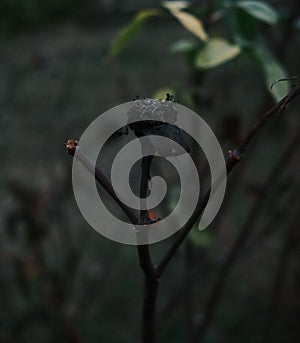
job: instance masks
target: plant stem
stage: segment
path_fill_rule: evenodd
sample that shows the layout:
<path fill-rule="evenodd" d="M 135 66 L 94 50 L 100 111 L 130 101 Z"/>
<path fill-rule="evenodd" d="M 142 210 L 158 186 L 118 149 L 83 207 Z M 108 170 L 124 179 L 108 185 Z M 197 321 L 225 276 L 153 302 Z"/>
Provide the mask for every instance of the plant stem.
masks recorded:
<path fill-rule="evenodd" d="M 142 343 L 154 343 L 155 321 L 155 312 L 157 296 L 158 289 L 159 283 L 159 279 L 145 276 L 144 287 L 143 311 L 142 328 Z"/>
<path fill-rule="evenodd" d="M 144 273 L 145 280 L 144 281 L 143 315 L 142 322 L 142 339 L 143 343 L 154 343 L 155 319 L 155 308 L 158 288 L 159 280 L 157 275 L 157 271 L 153 264 L 151 257 L 149 245 L 138 245 L 138 253 L 141 267 Z M 149 150 L 149 146 L 144 146 L 142 143 L 142 152 L 144 157 L 142 159 L 140 191 L 140 199 L 145 199 L 148 194 L 148 182 L 150 178 L 150 169 L 153 156 L 145 154 Z M 145 223 L 149 218 L 149 214 L 147 210 L 140 209 L 140 222 Z"/>
<path fill-rule="evenodd" d="M 232 170 L 241 160 L 247 148 L 252 141 L 263 127 L 275 114 L 279 113 L 282 115 L 286 108 L 289 103 L 296 97 L 300 94 L 300 87 L 298 84 L 281 100 L 277 103 L 269 110 L 263 115 L 261 119 L 256 122 L 240 145 L 232 151 L 229 151 L 227 163 L 227 175 L 229 175 Z M 210 190 L 209 190 L 201 201 L 200 199 L 191 217 L 181 229 L 175 240 L 167 252 L 161 260 L 157 267 L 160 277 L 176 253 L 178 249 L 184 241 L 196 221 L 205 208 L 209 198 Z"/>
<path fill-rule="evenodd" d="M 201 201 L 200 199 L 191 217 L 182 228 L 171 246 L 159 263 L 158 267 L 155 267 L 152 261 L 150 252 L 149 245 L 138 245 L 138 253 L 140 264 L 145 276 L 142 334 L 143 343 L 154 343 L 154 327 L 155 309 L 159 280 L 168 265 L 192 228 L 194 224 L 205 208 L 209 198 L 210 189 Z M 297 85 L 280 101 L 271 108 L 251 129 L 246 137 L 238 147 L 232 151 L 229 151 L 227 163 L 227 175 L 231 172 L 234 167 L 239 163 L 243 156 L 246 149 L 262 128 L 276 113 L 282 114 L 286 109 L 286 107 L 294 98 L 300 94 L 300 86 Z M 93 174 L 97 180 L 112 197 L 134 225 L 140 224 L 143 220 L 148 218 L 148 212 L 144 210 L 141 211 L 141 220 L 139 220 L 131 210 L 119 198 L 116 194 L 110 182 L 99 168 L 94 166 L 78 148 L 76 141 L 69 140 L 66 145 L 67 151 L 74 156 Z M 219 298 L 218 294 L 224 282 L 226 275 L 237 255 L 239 249 L 233 248 L 229 254 L 224 264 L 214 288 L 213 294 L 217 294 L 212 307 L 213 309 Z M 147 196 L 148 186 L 148 182 L 152 157 L 146 156 L 142 162 L 142 173 L 140 194 L 142 199 Z M 211 320 L 213 312 L 211 311 L 206 314 L 207 319 L 204 328 Z M 243 243 L 246 235 L 240 235 L 237 241 Z"/>
<path fill-rule="evenodd" d="M 197 330 L 196 337 L 196 341 L 200 342 L 206 334 L 209 327 L 212 321 L 218 305 L 226 282 L 231 270 L 233 267 L 239 256 L 240 252 L 244 246 L 253 230 L 253 228 L 263 208 L 261 204 L 263 203 L 270 189 L 274 184 L 282 169 L 293 156 L 297 149 L 299 142 L 299 129 L 296 135 L 291 141 L 274 167 L 265 181 L 263 186 L 260 190 L 259 195 L 259 201 L 255 201 L 248 214 L 245 223 L 239 231 L 238 235 L 231 249 L 230 249 L 220 270 L 216 280 L 212 287 L 212 289 L 205 306 L 204 317 Z"/>

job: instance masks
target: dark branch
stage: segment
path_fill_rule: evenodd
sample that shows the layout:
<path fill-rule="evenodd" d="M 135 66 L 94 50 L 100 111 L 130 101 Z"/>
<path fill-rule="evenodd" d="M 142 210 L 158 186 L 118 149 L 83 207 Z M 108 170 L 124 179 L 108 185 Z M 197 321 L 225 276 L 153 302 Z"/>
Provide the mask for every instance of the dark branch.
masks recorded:
<path fill-rule="evenodd" d="M 138 245 L 137 248 L 141 268 L 145 275 L 144 300 L 143 310 L 142 329 L 143 343 L 153 343 L 154 327 L 154 317 L 156 298 L 159 281 L 156 269 L 153 264 L 150 252 L 149 245 Z M 140 219 L 137 218 L 130 208 L 126 206 L 116 194 L 111 183 L 104 174 L 98 167 L 93 165 L 80 149 L 76 140 L 68 140 L 66 144 L 66 148 L 69 154 L 73 156 L 82 163 L 85 167 L 96 179 L 103 188 L 107 191 L 127 216 L 133 225 L 145 223 L 149 217 L 147 210 L 142 210 Z M 152 156 L 143 157 L 142 164 L 142 169 L 140 193 L 140 198 L 144 198 L 147 196 L 148 188 L 148 182 L 150 174 L 150 167 L 152 159 Z"/>
<path fill-rule="evenodd" d="M 91 162 L 84 154 L 80 149 L 79 144 L 78 146 L 78 141 L 74 140 L 68 140 L 66 144 L 66 148 L 68 153 L 73 156 L 84 165 L 87 170 L 93 175 L 94 175 L 96 179 L 99 183 L 108 193 L 114 200 L 127 216 L 133 225 L 140 224 L 138 219 L 128 206 L 127 207 L 116 194 L 110 181 L 106 177 L 102 171 L 96 166 L 94 166 Z"/>
<path fill-rule="evenodd" d="M 262 127 L 276 114 L 280 113 L 281 114 L 284 112 L 287 106 L 294 98 L 300 94 L 300 86 L 296 86 L 280 101 L 276 104 L 268 111 L 265 114 L 251 129 L 246 137 L 243 141 L 237 148 L 232 151 L 229 151 L 229 154 L 227 162 L 227 175 L 231 172 L 234 167 L 239 163 L 244 154 L 246 149 L 254 138 L 259 132 Z M 210 190 L 209 190 L 203 199 L 199 201 L 191 217 L 182 228 L 179 233 L 175 240 L 157 267 L 159 275 L 162 275 L 167 266 L 181 245 L 192 228 L 194 224 L 205 208 L 209 198 Z"/>
<path fill-rule="evenodd" d="M 225 258 L 225 260 L 220 270 L 216 280 L 213 286 L 205 307 L 205 314 L 200 326 L 198 328 L 196 336 L 197 336 L 197 340 L 201 341 L 206 333 L 212 321 L 221 297 L 225 284 L 230 272 L 236 261 L 241 251 L 248 239 L 259 216 L 259 214 L 263 208 L 261 205 L 264 201 L 266 196 L 278 177 L 283 166 L 287 164 L 297 150 L 299 143 L 299 129 L 295 136 L 288 145 L 281 157 L 270 173 L 259 193 L 259 197 L 260 201 L 256 201 L 253 205 L 249 213 L 243 226 L 239 231 L 239 233 L 232 247 Z"/>
<path fill-rule="evenodd" d="M 141 268 L 143 269 L 145 275 L 144 286 L 143 312 L 142 325 L 142 337 L 143 343 L 154 343 L 155 309 L 159 280 L 157 275 L 157 271 L 153 264 L 151 257 L 149 245 L 138 245 L 138 251 Z M 142 168 L 140 188 L 140 199 L 145 199 L 148 194 L 148 184 L 150 177 L 150 169 L 153 156 L 149 155 L 147 157 L 145 153 L 148 147 L 142 144 L 142 149 L 144 157 L 142 159 Z M 140 212 L 140 221 L 143 223 L 147 223 L 149 219 L 149 215 L 148 211 L 142 209 Z M 147 235 L 147 231 L 143 234 Z"/>

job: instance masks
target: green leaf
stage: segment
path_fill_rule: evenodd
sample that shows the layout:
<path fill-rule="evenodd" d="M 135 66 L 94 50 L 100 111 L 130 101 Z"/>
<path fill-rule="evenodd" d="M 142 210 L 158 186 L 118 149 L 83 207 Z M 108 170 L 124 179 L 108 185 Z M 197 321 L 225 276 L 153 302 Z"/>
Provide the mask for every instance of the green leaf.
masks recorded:
<path fill-rule="evenodd" d="M 268 4 L 264 2 L 260 1 L 248 1 L 244 0 L 246 1 L 239 1 L 233 4 L 236 6 L 242 9 L 254 17 L 271 25 L 273 25 L 277 23 L 278 17 L 277 12 Z"/>
<path fill-rule="evenodd" d="M 205 69 L 209 69 L 215 67 L 228 61 L 234 58 L 241 53 L 241 49 L 239 46 L 231 44 L 227 41 L 223 39 L 219 38 L 212 38 L 197 54 L 195 58 L 195 66 L 199 68 Z"/>
<path fill-rule="evenodd" d="M 195 49 L 197 45 L 198 44 L 194 41 L 196 40 L 181 39 L 174 43 L 170 46 L 170 52 L 173 53 L 186 53 L 191 51 Z"/>
<path fill-rule="evenodd" d="M 208 36 L 204 29 L 201 21 L 197 18 L 191 14 L 183 11 L 181 9 L 185 8 L 188 4 L 187 2 L 183 1 L 169 1 L 162 3 L 163 7 L 167 8 L 174 17 L 180 22 L 183 27 L 194 35 L 201 40 L 205 42 L 208 41 Z"/>
<path fill-rule="evenodd" d="M 275 85 L 272 89 L 270 88 L 272 83 L 277 80 L 282 78 L 286 78 L 287 75 L 284 69 L 278 61 L 274 58 L 270 52 L 262 48 L 258 48 L 254 51 L 254 55 L 259 62 L 262 68 L 264 75 L 266 86 L 268 90 L 274 99 L 275 101 L 279 101 L 285 96 L 286 96 L 289 91 L 289 84 L 286 82 L 280 82 Z"/>
<path fill-rule="evenodd" d="M 135 17 L 132 22 L 121 30 L 116 38 L 113 43 L 109 53 L 109 58 L 111 58 L 117 56 L 130 42 L 140 31 L 143 27 L 146 21 L 152 17 L 158 15 L 159 13 L 157 10 L 153 9 L 147 9 L 139 12 Z"/>
<path fill-rule="evenodd" d="M 256 39 L 258 31 L 258 21 L 251 15 L 240 8 L 236 7 L 230 9 L 228 16 L 228 21 L 232 33 L 233 41 L 240 46 L 251 45 Z"/>

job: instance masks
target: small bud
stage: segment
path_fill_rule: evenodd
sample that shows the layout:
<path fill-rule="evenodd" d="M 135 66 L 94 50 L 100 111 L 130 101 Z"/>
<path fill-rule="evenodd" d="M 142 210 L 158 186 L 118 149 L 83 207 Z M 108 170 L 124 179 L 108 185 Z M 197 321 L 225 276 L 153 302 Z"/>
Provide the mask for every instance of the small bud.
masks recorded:
<path fill-rule="evenodd" d="M 238 150 L 235 149 L 234 151 L 230 150 L 228 150 L 228 155 L 231 160 L 236 161 L 240 161 L 242 159 L 242 155 L 240 154 Z"/>
<path fill-rule="evenodd" d="M 73 156 L 75 155 L 76 148 L 78 145 L 78 140 L 75 140 L 69 139 L 65 144 L 66 149 L 69 154 Z"/>

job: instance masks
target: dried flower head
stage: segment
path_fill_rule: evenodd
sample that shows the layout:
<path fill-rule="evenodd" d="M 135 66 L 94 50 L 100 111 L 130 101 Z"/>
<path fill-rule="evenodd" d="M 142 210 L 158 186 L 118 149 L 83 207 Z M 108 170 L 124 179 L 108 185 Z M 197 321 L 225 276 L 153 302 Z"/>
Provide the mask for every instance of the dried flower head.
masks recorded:
<path fill-rule="evenodd" d="M 175 102 L 167 100 L 166 101 L 159 99 L 151 99 L 147 98 L 142 100 L 135 100 L 132 106 L 127 113 L 128 117 L 133 123 L 129 124 L 129 127 L 133 130 L 135 134 L 139 137 L 145 134 L 145 130 L 148 131 L 162 125 L 162 121 L 166 121 L 169 123 L 175 123 L 177 120 L 178 110 Z"/>

